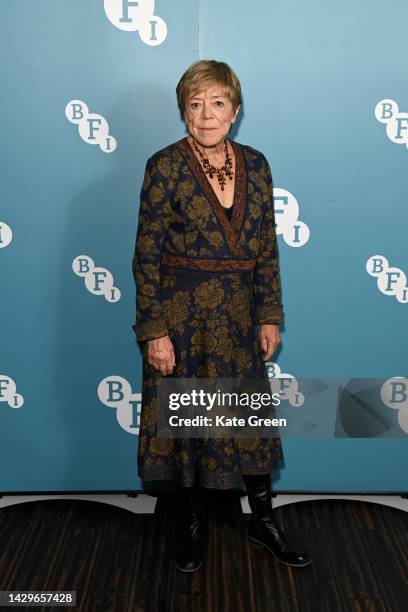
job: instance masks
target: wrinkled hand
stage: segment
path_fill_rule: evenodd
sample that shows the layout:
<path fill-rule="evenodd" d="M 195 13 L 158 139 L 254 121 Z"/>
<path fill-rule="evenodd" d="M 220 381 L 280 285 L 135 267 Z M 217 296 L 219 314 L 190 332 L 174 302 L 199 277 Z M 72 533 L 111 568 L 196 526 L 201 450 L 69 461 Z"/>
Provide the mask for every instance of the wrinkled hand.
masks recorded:
<path fill-rule="evenodd" d="M 280 343 L 280 337 L 279 326 L 275 324 L 261 324 L 260 335 L 261 345 L 263 353 L 262 357 L 263 361 L 268 361 L 275 351 Z"/>
<path fill-rule="evenodd" d="M 174 347 L 169 336 L 167 335 L 163 337 L 147 341 L 147 355 L 146 355 L 148 363 L 164 375 L 171 374 L 176 364 L 175 359 Z"/>

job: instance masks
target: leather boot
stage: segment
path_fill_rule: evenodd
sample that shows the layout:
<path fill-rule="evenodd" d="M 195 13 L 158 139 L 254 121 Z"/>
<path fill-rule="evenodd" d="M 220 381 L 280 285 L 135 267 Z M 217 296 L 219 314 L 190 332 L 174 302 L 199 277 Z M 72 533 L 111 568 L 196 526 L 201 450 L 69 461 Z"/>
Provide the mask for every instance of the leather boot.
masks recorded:
<path fill-rule="evenodd" d="M 249 540 L 255 547 L 268 549 L 275 557 L 279 561 L 287 565 L 298 567 L 302 567 L 308 565 L 312 562 L 310 555 L 305 552 L 301 552 L 298 547 L 294 542 L 280 527 L 277 523 L 273 511 L 271 501 L 271 482 L 270 475 L 245 475 L 243 478 L 248 494 L 249 503 L 252 513 L 248 530 L 248 536 Z"/>
<path fill-rule="evenodd" d="M 176 506 L 176 516 L 174 558 L 177 569 L 184 572 L 193 572 L 199 570 L 204 561 L 204 528 L 203 521 L 204 517 L 202 507 L 195 487 L 179 487 L 177 492 L 178 498 L 178 502 Z"/>

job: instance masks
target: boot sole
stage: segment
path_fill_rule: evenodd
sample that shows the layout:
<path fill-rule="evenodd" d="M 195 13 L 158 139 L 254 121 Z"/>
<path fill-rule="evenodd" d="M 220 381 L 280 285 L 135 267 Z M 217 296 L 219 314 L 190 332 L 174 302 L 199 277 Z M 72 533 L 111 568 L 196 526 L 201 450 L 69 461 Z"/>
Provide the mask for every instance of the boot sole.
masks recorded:
<path fill-rule="evenodd" d="M 312 559 L 311 559 L 304 563 L 291 563 L 281 560 L 275 553 L 271 548 L 264 543 L 256 539 L 251 536 L 248 536 L 248 539 L 252 546 L 258 549 L 266 548 L 274 557 L 279 562 L 289 566 L 296 567 L 304 567 L 309 565 L 312 563 Z"/>
<path fill-rule="evenodd" d="M 174 561 L 175 565 L 178 570 L 183 572 L 186 573 L 192 573 L 198 571 L 202 566 L 204 562 L 203 560 L 196 568 L 192 569 L 186 569 L 179 566 L 175 560 Z"/>

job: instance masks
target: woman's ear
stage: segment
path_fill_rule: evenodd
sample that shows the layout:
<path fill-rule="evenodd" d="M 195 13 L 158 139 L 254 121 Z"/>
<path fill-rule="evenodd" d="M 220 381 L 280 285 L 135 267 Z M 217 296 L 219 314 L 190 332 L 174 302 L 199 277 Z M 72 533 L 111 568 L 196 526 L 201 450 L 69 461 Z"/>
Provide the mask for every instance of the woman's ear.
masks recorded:
<path fill-rule="evenodd" d="M 234 116 L 232 120 L 232 123 L 234 123 L 238 115 L 239 111 L 241 107 L 241 105 L 238 105 L 238 106 L 235 112 Z"/>

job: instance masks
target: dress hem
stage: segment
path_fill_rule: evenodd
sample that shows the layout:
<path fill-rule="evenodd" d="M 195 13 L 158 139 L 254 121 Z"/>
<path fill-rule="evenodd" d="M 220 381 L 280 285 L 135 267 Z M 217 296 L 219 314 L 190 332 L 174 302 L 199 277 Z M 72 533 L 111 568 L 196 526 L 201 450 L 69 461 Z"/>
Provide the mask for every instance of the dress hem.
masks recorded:
<path fill-rule="evenodd" d="M 194 479 L 186 479 L 178 477 L 176 474 L 156 474 L 155 477 L 146 475 L 144 477 L 139 469 L 138 475 L 144 483 L 166 481 L 178 486 L 187 487 L 198 486 L 204 488 L 224 490 L 235 489 L 244 487 L 244 482 L 242 476 L 260 475 L 269 475 L 276 470 L 279 469 L 279 459 L 267 472 L 263 471 L 251 471 L 246 470 L 228 479 L 223 479 L 227 482 L 221 483 L 213 479 L 203 478 L 198 475 L 198 478 Z"/>

